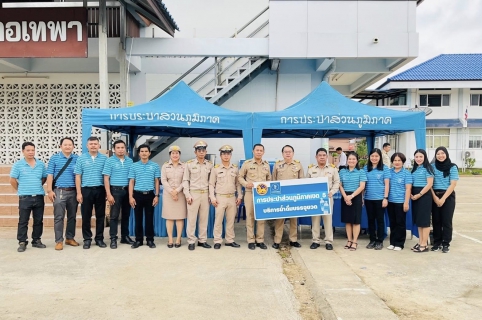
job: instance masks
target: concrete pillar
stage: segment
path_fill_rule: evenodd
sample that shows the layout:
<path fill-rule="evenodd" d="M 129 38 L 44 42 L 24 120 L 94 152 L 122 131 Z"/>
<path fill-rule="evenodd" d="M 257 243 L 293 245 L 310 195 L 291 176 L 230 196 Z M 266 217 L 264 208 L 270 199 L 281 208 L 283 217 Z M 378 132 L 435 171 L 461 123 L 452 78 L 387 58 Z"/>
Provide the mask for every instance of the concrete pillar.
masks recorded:
<path fill-rule="evenodd" d="M 108 69 L 108 63 L 107 40 L 107 15 L 106 0 L 99 0 L 99 34 L 98 38 L 99 44 L 99 74 L 100 96 L 100 108 L 103 109 L 109 108 L 109 92 Z M 101 137 L 101 146 L 104 150 L 109 147 L 107 142 L 109 138 L 107 133 L 103 133 Z"/>

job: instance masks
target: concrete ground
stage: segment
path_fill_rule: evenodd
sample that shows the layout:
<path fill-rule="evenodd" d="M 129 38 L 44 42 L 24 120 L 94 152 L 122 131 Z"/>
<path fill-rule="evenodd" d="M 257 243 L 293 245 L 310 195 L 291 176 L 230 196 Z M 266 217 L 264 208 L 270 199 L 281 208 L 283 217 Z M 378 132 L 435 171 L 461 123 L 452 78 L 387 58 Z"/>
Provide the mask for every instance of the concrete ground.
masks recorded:
<path fill-rule="evenodd" d="M 53 229 L 47 227 L 42 238 L 48 249 L 40 249 L 29 247 L 25 253 L 17 253 L 16 229 L 0 228 L 0 319 L 131 319 L 135 318 L 150 319 L 301 319 L 300 302 L 289 280 L 283 272 L 284 259 L 274 249 L 249 251 L 246 245 L 244 223 L 236 224 L 237 242 L 243 246 L 238 249 L 223 246 L 221 250 L 197 248 L 194 252 L 188 252 L 186 243 L 179 249 L 167 249 L 165 238 L 156 239 L 157 249 L 150 249 L 144 246 L 136 250 L 121 244 L 118 250 L 102 249 L 95 246 L 88 250 L 66 246 L 60 253 L 54 250 Z M 481 196 L 482 182 L 481 178 L 463 177 L 457 187 L 457 205 L 454 220 L 454 237 L 450 253 L 433 252 L 416 254 L 408 249 L 417 242 L 416 238 L 407 240 L 406 249 L 400 252 L 386 250 L 374 251 L 363 248 L 368 242 L 367 235 L 360 238 L 358 251 L 352 252 L 343 249 L 345 241 L 344 229 L 337 229 L 334 242 L 335 250 L 327 252 L 323 247 L 310 251 L 311 233 L 308 227 L 302 227 L 302 249 L 291 249 L 292 258 L 304 274 L 313 299 L 319 308 L 319 319 L 480 319 L 482 308 L 482 200 Z"/>

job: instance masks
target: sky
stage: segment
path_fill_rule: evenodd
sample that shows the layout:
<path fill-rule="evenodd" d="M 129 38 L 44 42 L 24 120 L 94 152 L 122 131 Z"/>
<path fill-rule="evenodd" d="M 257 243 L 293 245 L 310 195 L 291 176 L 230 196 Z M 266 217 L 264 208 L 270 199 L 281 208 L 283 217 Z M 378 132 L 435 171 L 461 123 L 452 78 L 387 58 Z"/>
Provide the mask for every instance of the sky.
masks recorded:
<path fill-rule="evenodd" d="M 417 31 L 419 34 L 419 53 L 418 57 L 389 76 L 390 77 L 432 58 L 440 54 L 461 53 L 482 53 L 482 0 L 426 0 L 417 7 Z M 369 87 L 374 89 L 383 83 L 386 78 Z"/>

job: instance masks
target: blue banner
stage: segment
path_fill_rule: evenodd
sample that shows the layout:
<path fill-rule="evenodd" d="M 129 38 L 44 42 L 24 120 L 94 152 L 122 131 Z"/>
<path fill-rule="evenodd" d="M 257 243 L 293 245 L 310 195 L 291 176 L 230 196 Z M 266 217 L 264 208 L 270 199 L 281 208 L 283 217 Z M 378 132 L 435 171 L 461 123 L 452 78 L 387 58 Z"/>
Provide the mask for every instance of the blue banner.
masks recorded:
<path fill-rule="evenodd" d="M 321 177 L 320 178 L 298 179 L 275 181 L 258 182 L 254 183 L 253 191 L 254 215 L 256 220 L 262 220 L 311 216 L 324 215 L 332 214 L 328 194 L 328 182 L 327 178 Z"/>

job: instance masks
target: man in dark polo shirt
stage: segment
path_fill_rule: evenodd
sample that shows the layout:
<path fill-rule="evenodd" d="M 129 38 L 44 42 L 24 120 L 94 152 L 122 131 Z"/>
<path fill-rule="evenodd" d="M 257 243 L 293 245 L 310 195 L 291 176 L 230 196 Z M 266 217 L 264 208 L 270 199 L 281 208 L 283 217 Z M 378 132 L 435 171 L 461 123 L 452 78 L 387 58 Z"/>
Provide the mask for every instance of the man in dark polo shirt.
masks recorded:
<path fill-rule="evenodd" d="M 103 240 L 106 200 L 106 194 L 104 186 L 104 182 L 102 173 L 107 157 L 99 152 L 100 145 L 98 137 L 89 137 L 87 143 L 88 152 L 81 155 L 77 160 L 74 172 L 76 175 L 76 182 L 77 198 L 78 202 L 82 204 L 82 231 L 84 242 L 83 249 L 90 249 L 92 238 L 91 221 L 93 208 L 95 207 L 96 227 L 95 241 L 96 245 L 102 248 L 107 248 Z"/>
<path fill-rule="evenodd" d="M 74 240 L 76 228 L 76 217 L 78 205 L 75 183 L 75 177 L 74 170 L 78 156 L 72 153 L 74 146 L 74 141 L 67 137 L 60 140 L 60 146 L 61 152 L 54 154 L 50 159 L 47 170 L 47 194 L 49 199 L 53 202 L 54 212 L 54 229 L 56 246 L 54 250 L 63 250 L 63 239 L 64 221 L 65 214 L 67 211 L 67 225 L 65 234 L 66 236 L 65 245 L 78 246 L 80 245 Z"/>
<path fill-rule="evenodd" d="M 42 161 L 35 159 L 35 145 L 31 142 L 24 142 L 22 145 L 22 151 L 24 158 L 14 164 L 11 170 L 10 177 L 10 183 L 14 189 L 18 191 L 19 201 L 19 220 L 17 232 L 17 238 L 19 242 L 18 252 L 24 252 L 28 243 L 27 238 L 28 224 L 31 212 L 33 219 L 32 246 L 39 248 L 47 248 L 41 241 L 41 237 L 43 232 L 44 198 L 45 193 L 43 187 L 47 176 L 46 172 L 45 165 Z"/>

